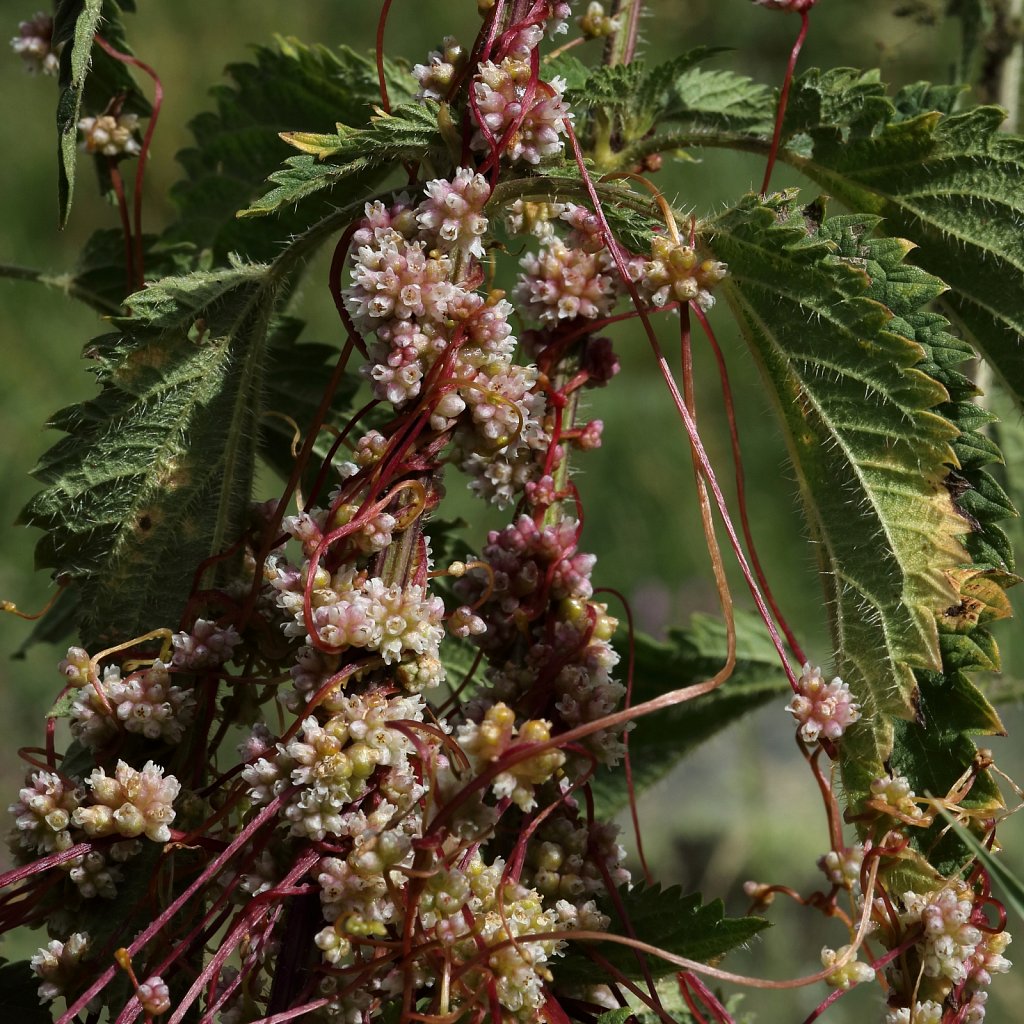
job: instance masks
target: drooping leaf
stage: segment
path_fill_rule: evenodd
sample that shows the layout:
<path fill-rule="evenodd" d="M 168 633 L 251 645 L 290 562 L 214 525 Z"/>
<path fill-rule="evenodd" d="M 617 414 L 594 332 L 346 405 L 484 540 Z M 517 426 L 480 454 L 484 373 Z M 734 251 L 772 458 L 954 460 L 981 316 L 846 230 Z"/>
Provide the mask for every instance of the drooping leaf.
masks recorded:
<path fill-rule="evenodd" d="M 116 633 L 119 640 L 162 626 L 174 627 L 192 584 L 193 568 L 237 539 L 250 495 L 266 349 L 266 336 L 279 280 L 262 265 L 237 264 L 225 270 L 166 279 L 129 299 L 131 315 L 113 319 L 118 332 L 95 340 L 88 349 L 101 385 L 98 397 L 57 413 L 50 424 L 68 434 L 43 457 L 34 473 L 46 486 L 22 512 L 22 521 L 47 530 L 36 551 L 39 564 L 77 581 L 82 597 L 82 627 L 86 643 Z"/>
<path fill-rule="evenodd" d="M 101 29 L 105 40 L 122 52 L 129 52 L 121 22 L 122 11 L 135 9 L 133 5 L 110 0 L 58 0 L 54 17 L 53 46 L 62 46 L 59 74 L 59 96 L 56 116 L 58 137 L 58 194 L 60 227 L 66 226 L 73 195 L 78 147 L 78 124 L 81 114 L 97 115 L 103 112 L 111 101 L 121 96 L 121 109 L 146 116 L 150 111 L 149 104 L 137 89 L 124 64 L 94 45 L 95 34 Z"/>
<path fill-rule="evenodd" d="M 438 121 L 440 108 L 436 103 L 425 101 L 421 104 L 407 104 L 394 108 L 390 114 L 379 112 L 372 118 L 368 127 L 350 127 L 338 123 L 335 142 L 331 146 L 327 136 L 318 136 L 318 156 L 307 152 L 286 159 L 284 168 L 270 175 L 268 180 L 276 186 L 240 213 L 243 218 L 262 216 L 297 204 L 311 195 L 326 191 L 326 197 L 337 201 L 332 191 L 343 183 L 358 190 L 365 190 L 370 182 L 382 179 L 387 170 L 402 160 L 416 160 L 445 148 Z M 308 138 L 303 134 L 298 136 L 298 149 L 309 148 Z"/>
<path fill-rule="evenodd" d="M 680 957 L 705 962 L 719 957 L 746 942 L 770 924 L 765 919 L 752 917 L 726 918 L 720 899 L 704 905 L 699 892 L 684 896 L 678 886 L 663 891 L 659 885 L 648 886 L 641 884 L 631 888 L 623 887 L 618 890 L 630 931 L 622 921 L 613 901 L 606 896 L 598 901 L 600 909 L 611 917 L 614 931 L 620 934 L 631 934 L 643 942 Z M 602 984 L 608 981 L 608 968 L 597 964 L 586 955 L 587 944 L 571 942 L 566 957 L 551 964 L 558 984 Z M 603 959 L 628 978 L 643 978 L 643 972 L 636 954 L 627 946 L 617 943 L 595 944 Z M 649 955 L 646 962 L 652 976 L 659 977 L 678 972 L 679 967 Z"/>
<path fill-rule="evenodd" d="M 810 530 L 816 540 L 836 653 L 836 668 L 864 706 L 863 720 L 844 737 L 845 781 L 852 798 L 866 793 L 870 773 L 879 774 L 892 749 L 892 721 L 913 718 L 916 687 L 913 668 L 938 671 L 941 666 L 936 615 L 953 605 L 958 595 L 948 573 L 968 560 L 958 536 L 967 531 L 945 485 L 958 430 L 935 409 L 949 398 L 947 390 L 920 368 L 926 351 L 901 331 L 890 310 L 870 294 L 872 277 L 868 259 L 844 259 L 836 242 L 819 229 L 820 210 L 796 211 L 789 193 L 761 201 L 751 196 L 715 221 L 712 249 L 731 266 L 723 291 L 738 320 L 782 420 Z M 893 286 L 917 291 L 914 281 L 897 286 L 905 243 L 872 253 L 886 268 Z M 870 218 L 860 220 L 858 234 L 868 234 L 878 223 Z"/>
<path fill-rule="evenodd" d="M 737 616 L 737 664 L 733 676 L 719 689 L 703 697 L 640 719 L 629 736 L 630 759 L 635 793 L 640 793 L 663 777 L 695 748 L 740 718 L 789 690 L 776 653 L 758 618 L 743 613 Z M 697 683 L 712 676 L 724 664 L 727 650 L 724 623 L 698 614 L 687 630 L 673 630 L 666 644 L 641 635 L 635 636 L 632 704 L 642 703 L 669 691 Z M 628 803 L 629 795 L 622 767 L 600 770 L 591 784 L 598 818 L 608 818 Z M 624 677 L 628 653 L 625 639 L 617 644 L 621 658 L 619 674 Z"/>
<path fill-rule="evenodd" d="M 234 216 L 264 192 L 266 178 L 280 166 L 288 151 L 278 133 L 298 130 L 334 133 L 336 121 L 365 124 L 380 97 L 376 69 L 371 61 L 346 48 L 332 50 L 322 46 L 307 46 L 295 40 L 279 38 L 276 47 L 257 47 L 252 63 L 232 64 L 226 70 L 233 83 L 213 89 L 216 110 L 199 115 L 189 124 L 196 144 L 177 155 L 186 176 L 172 191 L 180 215 L 167 237 L 212 250 L 214 261 L 223 262 L 231 251 L 255 261 L 273 259 L 285 241 L 334 207 L 351 201 L 354 192 L 371 187 L 369 177 L 355 177 L 349 194 L 326 193 L 316 205 L 299 212 L 282 207 L 277 218 L 259 223 L 239 220 Z M 388 60 L 386 70 L 390 92 L 397 102 L 409 98 L 417 83 L 399 66 Z"/>

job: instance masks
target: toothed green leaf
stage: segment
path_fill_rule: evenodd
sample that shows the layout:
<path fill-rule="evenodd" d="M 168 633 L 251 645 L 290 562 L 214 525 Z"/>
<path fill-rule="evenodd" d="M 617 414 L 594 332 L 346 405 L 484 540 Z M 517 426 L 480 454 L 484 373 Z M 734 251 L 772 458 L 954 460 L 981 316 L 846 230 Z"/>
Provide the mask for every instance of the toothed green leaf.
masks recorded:
<path fill-rule="evenodd" d="M 703 962 L 710 961 L 745 943 L 770 924 L 765 919 L 752 917 L 726 918 L 721 899 L 704 905 L 699 892 L 684 896 L 679 886 L 663 890 L 661 886 L 640 884 L 630 888 L 622 886 L 617 893 L 625 914 L 624 923 L 614 901 L 606 896 L 599 901 L 599 908 L 612 919 L 614 932 L 633 936 L 640 941 L 680 957 Z M 566 956 L 551 965 L 559 984 L 600 984 L 607 981 L 609 968 L 593 961 L 585 954 L 590 943 L 570 943 Z M 628 946 L 618 943 L 594 943 L 593 947 L 613 969 L 628 978 L 644 978 L 644 973 L 640 958 Z M 655 978 L 679 972 L 679 967 L 653 956 L 644 956 L 650 976 Z"/>
<path fill-rule="evenodd" d="M 131 315 L 113 319 L 118 332 L 98 338 L 86 349 L 102 388 L 97 398 L 58 412 L 50 424 L 68 434 L 43 457 L 34 473 L 46 486 L 22 512 L 22 521 L 47 530 L 36 551 L 39 564 L 77 581 L 82 595 L 82 629 L 87 641 L 109 636 L 114 627 L 120 640 L 160 626 L 175 626 L 191 587 L 194 567 L 231 545 L 239 536 L 250 496 L 268 327 L 279 281 L 265 266 L 240 264 L 219 271 L 165 279 L 128 299 Z"/>
<path fill-rule="evenodd" d="M 151 107 L 138 90 L 124 65 L 93 43 L 97 31 L 101 31 L 105 40 L 122 53 L 129 52 L 121 23 L 121 12 L 134 10 L 134 5 L 113 0 L 59 0 L 54 16 L 53 47 L 63 46 L 60 57 L 58 106 L 56 115 L 58 136 L 58 194 L 60 227 L 66 226 L 73 196 L 78 148 L 78 123 L 81 115 L 99 115 L 116 98 L 121 97 L 120 109 L 146 116 Z"/>
<path fill-rule="evenodd" d="M 721 291 L 734 312 L 780 414 L 812 537 L 816 540 L 834 640 L 836 668 L 863 706 L 863 720 L 848 731 L 842 743 L 846 784 L 852 798 L 862 795 L 893 749 L 893 720 L 913 717 L 916 688 L 913 668 L 937 671 L 941 666 L 936 615 L 957 601 L 949 573 L 969 557 L 957 537 L 967 531 L 944 484 L 958 431 L 936 408 L 950 397 L 945 388 L 920 368 L 927 353 L 872 291 L 883 272 L 889 287 L 907 294 L 916 306 L 942 285 L 920 279 L 902 261 L 910 245 L 896 240 L 868 241 L 866 235 L 878 225 L 872 217 L 841 222 L 842 232 L 865 240 L 856 258 L 845 256 L 815 207 L 798 212 L 789 193 L 761 201 L 752 196 L 714 221 L 712 249 L 731 269 Z"/>

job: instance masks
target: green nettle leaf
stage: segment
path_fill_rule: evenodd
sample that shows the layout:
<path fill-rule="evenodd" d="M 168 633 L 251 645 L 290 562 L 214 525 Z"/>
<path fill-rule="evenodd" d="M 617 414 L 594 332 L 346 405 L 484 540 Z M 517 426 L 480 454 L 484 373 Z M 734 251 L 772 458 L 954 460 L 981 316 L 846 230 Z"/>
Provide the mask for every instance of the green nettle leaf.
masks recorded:
<path fill-rule="evenodd" d="M 640 719 L 628 738 L 634 790 L 638 794 L 668 774 L 671 769 L 703 742 L 752 711 L 790 690 L 779 664 L 777 653 L 765 634 L 761 620 L 750 614 L 737 615 L 737 664 L 733 676 L 717 690 L 701 698 Z M 687 630 L 673 630 L 666 644 L 642 635 L 635 636 L 632 702 L 637 705 L 667 692 L 705 680 L 720 669 L 727 655 L 725 624 L 697 614 Z M 601 769 L 591 783 L 598 818 L 608 818 L 628 803 L 629 795 L 623 770 Z M 619 674 L 624 675 L 628 651 L 625 639 L 617 643 L 622 660 Z"/>
<path fill-rule="evenodd" d="M 769 921 L 757 917 L 726 918 L 721 899 L 703 905 L 699 892 L 684 896 L 678 886 L 663 891 L 661 886 L 640 884 L 630 888 L 623 886 L 618 891 L 618 901 L 625 913 L 624 923 L 614 901 L 606 896 L 599 900 L 600 909 L 612 918 L 614 930 L 620 934 L 628 934 L 643 942 L 680 957 L 706 962 L 724 955 L 728 951 L 744 944 L 769 925 Z M 585 953 L 590 944 L 570 943 L 566 957 L 551 964 L 558 984 L 603 984 L 609 978 L 609 967 L 591 960 Z M 611 968 L 628 978 L 644 978 L 642 964 L 636 953 L 626 945 L 615 943 L 593 945 Z M 647 955 L 645 961 L 652 977 L 661 977 L 679 972 L 677 966 Z"/>
<path fill-rule="evenodd" d="M 96 398 L 57 413 L 50 425 L 67 433 L 43 458 L 34 473 L 46 486 L 23 510 L 22 521 L 47 530 L 37 549 L 38 563 L 79 582 L 85 643 L 107 638 L 114 623 L 120 640 L 160 626 L 175 626 L 192 585 L 194 567 L 231 544 L 241 534 L 251 490 L 268 332 L 279 278 L 264 266 L 237 263 L 228 269 L 164 280 L 127 300 L 132 315 L 113 319 L 118 332 L 95 339 L 85 354 L 93 359 L 102 390 Z"/>
<path fill-rule="evenodd" d="M 334 189 L 344 182 L 348 187 L 345 196 L 350 197 L 353 191 L 364 191 L 370 182 L 381 180 L 396 163 L 405 160 L 421 160 L 426 156 L 447 152 L 438 119 L 443 108 L 434 102 L 426 101 L 419 104 L 406 104 L 394 108 L 389 115 L 379 111 L 365 128 L 354 128 L 338 123 L 335 138 L 318 134 L 314 139 L 307 133 L 282 133 L 284 139 L 305 152 L 285 161 L 285 167 L 269 175 L 269 180 L 276 186 L 240 213 L 240 217 L 262 216 L 296 204 L 313 194 Z M 333 190 L 328 198 L 337 203 Z"/>
<path fill-rule="evenodd" d="M 985 107 L 947 116 L 949 92 L 938 98 L 935 90 L 905 90 L 890 100 L 876 75 L 843 71 L 809 72 L 795 83 L 785 132 L 796 139 L 781 155 L 851 208 L 885 217 L 887 233 L 906 236 L 917 245 L 912 261 L 948 284 L 951 291 L 944 301 L 951 316 L 972 338 L 1021 404 L 1024 394 L 1024 234 L 1024 140 L 998 131 L 1006 113 L 996 107 Z M 940 106 L 938 110 L 909 103 L 910 98 Z"/>
<path fill-rule="evenodd" d="M 315 209 L 291 210 L 282 202 L 278 218 L 260 223 L 239 220 L 234 216 L 264 192 L 266 178 L 279 167 L 288 151 L 278 134 L 297 129 L 334 133 L 337 120 L 365 123 L 380 98 L 375 63 L 345 48 L 335 51 L 322 46 L 307 46 L 293 39 L 278 39 L 276 48 L 257 47 L 253 63 L 229 65 L 227 72 L 234 84 L 213 89 L 217 110 L 199 115 L 190 125 L 196 144 L 177 155 L 186 176 L 171 192 L 180 210 L 178 222 L 169 229 L 168 238 L 211 249 L 215 260 L 222 263 L 230 252 L 242 253 L 251 260 L 272 259 L 288 238 L 328 212 L 368 190 L 386 171 L 375 166 L 372 174 L 353 174 L 344 195 L 337 191 L 323 194 Z M 396 101 L 410 98 L 417 84 L 401 66 L 388 61 L 385 66 L 389 90 Z"/>
<path fill-rule="evenodd" d="M 821 224 L 821 235 L 833 240 L 841 257 L 866 268 L 871 284 L 866 294 L 884 304 L 894 315 L 887 328 L 922 347 L 925 356 L 919 368 L 945 387 L 950 398 L 937 409 L 962 431 L 952 446 L 956 459 L 945 484 L 968 532 L 963 539 L 971 562 L 949 573 L 958 593 L 955 602 L 938 614 L 941 672 L 916 670 L 918 690 L 915 720 L 895 722 L 896 742 L 890 765 L 895 773 L 907 776 L 916 793 L 944 794 L 952 788 L 977 754 L 971 735 L 1004 734 L 1002 722 L 988 700 L 974 684 L 967 672 L 999 669 L 999 651 L 986 625 L 1011 613 L 1003 590 L 1017 579 L 1007 570 L 1014 565 L 1008 543 L 997 522 L 1013 512 L 1008 499 L 985 504 L 969 500 L 974 494 L 1003 492 L 983 467 L 1002 460 L 998 448 L 976 429 L 992 418 L 972 402 L 978 390 L 957 368 L 972 355 L 971 347 L 949 333 L 947 320 L 926 308 L 946 290 L 941 281 L 903 260 L 909 244 L 896 239 L 867 237 L 862 217 L 833 217 Z M 914 832 L 920 848 L 928 850 L 931 864 L 952 870 L 961 851 L 953 838 L 942 840 L 938 826 L 923 834 Z M 989 773 L 980 773 L 963 802 L 966 807 L 994 810 L 1003 805 L 997 788 Z"/>
<path fill-rule="evenodd" d="M 83 110 L 89 114 L 100 114 L 115 97 L 122 97 L 121 109 L 145 116 L 150 112 L 150 105 L 139 92 L 125 66 L 94 45 L 95 34 L 101 28 L 105 39 L 121 52 L 129 52 L 121 25 L 121 12 L 134 10 L 134 4 L 115 0 L 58 0 L 54 18 L 53 45 L 62 46 L 59 74 L 59 96 L 56 116 L 58 136 L 58 184 L 59 220 L 61 227 L 66 226 L 73 195 L 78 144 L 78 123 Z"/>
<path fill-rule="evenodd" d="M 912 669 L 939 671 L 941 662 L 936 616 L 957 603 L 958 594 L 949 574 L 969 560 L 958 536 L 966 531 L 945 483 L 958 430 L 935 409 L 949 397 L 947 390 L 920 368 L 926 351 L 901 332 L 890 310 L 870 294 L 872 279 L 867 260 L 844 260 L 835 242 L 819 231 L 818 210 L 796 211 L 789 193 L 761 201 L 752 195 L 713 223 L 712 249 L 732 271 L 723 288 L 779 411 L 810 529 L 817 543 L 836 653 L 836 670 L 849 684 L 864 708 L 863 719 L 844 738 L 845 781 L 852 796 L 863 795 L 893 749 L 893 720 L 913 718 L 917 686 Z M 897 284 L 900 258 L 909 246 L 899 244 L 884 255 L 892 287 L 914 288 Z M 878 222 L 862 218 L 858 233 L 868 233 Z"/>

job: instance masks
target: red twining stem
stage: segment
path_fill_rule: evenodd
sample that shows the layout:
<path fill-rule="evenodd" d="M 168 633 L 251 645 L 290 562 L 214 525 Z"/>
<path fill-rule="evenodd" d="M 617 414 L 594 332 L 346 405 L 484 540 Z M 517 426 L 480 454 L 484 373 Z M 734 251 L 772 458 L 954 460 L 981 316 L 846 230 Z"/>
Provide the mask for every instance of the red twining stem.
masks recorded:
<path fill-rule="evenodd" d="M 136 287 L 141 290 L 145 286 L 142 226 L 142 203 L 144 191 L 143 186 L 148 155 L 163 101 L 163 89 L 161 80 L 155 71 L 147 64 L 130 55 L 118 51 L 98 34 L 94 40 L 107 54 L 124 63 L 137 68 L 150 77 L 154 84 L 154 95 L 151 113 L 139 155 L 133 194 L 134 244 L 134 278 Z"/>
<path fill-rule="evenodd" d="M 766 577 L 754 542 L 749 520 L 745 488 L 745 477 L 735 415 L 735 407 L 728 372 L 722 351 L 708 319 L 697 303 L 691 303 L 691 308 L 711 345 L 718 367 L 729 428 L 735 471 L 737 495 L 742 531 L 747 544 L 752 566 L 764 593 L 765 599 L 772 611 L 794 656 L 802 666 L 807 660 L 803 650 L 780 610 Z"/>
<path fill-rule="evenodd" d="M 807 35 L 809 24 L 808 11 L 804 10 L 800 12 L 801 22 L 801 28 L 791 52 L 780 96 L 773 137 L 764 178 L 761 189 L 761 196 L 764 197 L 767 193 L 778 152 L 785 113 L 788 101 L 791 84 L 797 61 L 802 47 Z"/>
<path fill-rule="evenodd" d="M 386 113 L 390 113 L 391 109 L 386 81 L 384 59 L 384 39 L 387 20 L 393 0 L 384 0 L 378 22 L 376 38 L 376 63 L 381 99 L 381 106 Z"/>

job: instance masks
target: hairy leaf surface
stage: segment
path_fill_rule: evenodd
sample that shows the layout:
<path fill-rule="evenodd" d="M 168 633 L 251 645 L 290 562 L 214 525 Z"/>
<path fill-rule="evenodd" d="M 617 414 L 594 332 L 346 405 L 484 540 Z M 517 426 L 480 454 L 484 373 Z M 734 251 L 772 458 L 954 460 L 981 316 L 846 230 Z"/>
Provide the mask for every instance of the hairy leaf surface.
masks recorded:
<path fill-rule="evenodd" d="M 966 532 L 945 485 L 958 430 L 934 408 L 949 398 L 946 389 L 920 369 L 925 349 L 899 332 L 889 309 L 869 294 L 872 279 L 865 260 L 842 259 L 835 243 L 819 233 L 818 210 L 795 211 L 790 196 L 776 196 L 763 203 L 753 196 L 715 221 L 712 248 L 732 271 L 723 288 L 780 413 L 812 536 L 817 541 L 839 672 L 863 704 L 864 718 L 844 739 L 844 752 L 865 771 L 878 770 L 892 749 L 892 719 L 913 717 L 916 686 L 913 669 L 938 670 L 941 666 L 936 615 L 956 602 L 956 590 L 948 574 L 968 559 L 957 536 Z M 905 246 L 889 254 L 890 269 L 897 272 Z M 869 232 L 877 223 L 869 218 L 860 222 L 859 232 Z"/>
<path fill-rule="evenodd" d="M 258 199 L 239 215 L 246 218 L 279 212 L 284 207 L 293 206 L 312 195 L 347 184 L 350 191 L 365 188 L 369 182 L 382 178 L 396 162 L 419 159 L 433 151 L 441 151 L 444 145 L 438 122 L 439 105 L 426 100 L 423 104 L 408 104 L 397 107 L 389 114 L 378 112 L 367 127 L 354 128 L 338 123 L 335 136 L 317 135 L 314 146 L 307 133 L 283 133 L 286 140 L 304 151 L 315 147 L 315 154 L 308 152 L 286 159 L 284 168 L 268 176 L 275 187 Z"/>
<path fill-rule="evenodd" d="M 611 917 L 614 931 L 620 934 L 631 934 L 639 940 L 681 957 L 705 962 L 721 956 L 730 950 L 745 943 L 770 924 L 765 919 L 752 917 L 726 918 L 721 899 L 703 905 L 699 892 L 684 896 L 679 886 L 663 890 L 660 885 L 649 886 L 641 884 L 631 888 L 621 887 L 616 894 L 626 914 L 624 924 L 614 901 L 606 896 L 598 901 L 600 909 Z M 586 944 L 571 943 L 565 958 L 552 963 L 559 984 L 602 984 L 608 980 L 608 970 L 586 956 Z M 637 954 L 624 944 L 594 944 L 601 957 L 628 978 L 640 978 L 644 976 Z M 648 955 L 646 962 L 652 976 L 657 977 L 676 973 L 680 968 Z"/>
<path fill-rule="evenodd" d="M 267 334 L 277 282 L 264 266 L 237 264 L 228 269 L 165 280 L 128 299 L 132 314 L 113 320 L 118 332 L 96 339 L 85 353 L 93 360 L 102 389 L 97 398 L 63 410 L 50 423 L 67 434 L 42 459 L 34 473 L 46 486 L 22 512 L 22 521 L 47 530 L 37 549 L 37 562 L 79 582 L 82 595 L 82 626 L 87 642 L 114 628 L 120 640 L 159 626 L 174 627 L 192 585 L 194 567 L 232 543 L 239 535 L 250 494 Z"/>
<path fill-rule="evenodd" d="M 54 18 L 53 46 L 64 46 L 60 57 L 58 106 L 56 115 L 58 138 L 58 194 L 60 227 L 66 226 L 72 202 L 78 149 L 78 123 L 82 114 L 97 115 L 103 112 L 109 102 L 119 95 L 123 97 L 122 110 L 146 116 L 151 107 L 138 90 L 124 65 L 94 45 L 94 36 L 101 29 L 105 40 L 122 52 L 129 52 L 121 24 L 121 12 L 134 10 L 134 4 L 115 0 L 58 0 Z"/>
<path fill-rule="evenodd" d="M 766 635 L 760 619 L 745 614 L 737 616 L 737 665 L 733 676 L 717 691 L 695 700 L 640 719 L 629 736 L 629 749 L 635 793 L 641 792 L 668 774 L 674 766 L 702 743 L 752 711 L 789 690 L 775 650 Z M 727 653 L 725 626 L 721 622 L 702 616 L 694 616 L 689 629 L 672 631 L 666 644 L 642 635 L 635 636 L 632 704 L 639 704 L 670 691 L 706 680 L 722 667 Z M 627 805 L 629 797 L 624 773 L 620 767 L 600 771 L 591 784 L 598 816 L 605 819 Z M 623 639 L 617 645 L 622 658 L 617 675 L 624 679 L 628 662 L 628 644 Z"/>
<path fill-rule="evenodd" d="M 1024 140 L 998 131 L 1006 114 L 994 106 L 948 115 L 952 94 L 911 87 L 890 100 L 875 73 L 862 74 L 842 69 L 825 73 L 809 72 L 796 83 L 785 132 L 795 140 L 783 156 L 851 208 L 885 217 L 887 233 L 906 236 L 917 245 L 912 261 L 947 283 L 952 290 L 945 301 L 953 318 L 971 335 L 1020 403 L 1024 398 L 1024 193 L 1019 184 L 1024 178 Z"/>
<path fill-rule="evenodd" d="M 231 64 L 226 71 L 233 83 L 213 89 L 216 110 L 199 115 L 190 124 L 196 145 L 178 154 L 186 176 L 171 192 L 180 210 L 179 221 L 169 230 L 169 238 L 212 250 L 215 261 L 223 262 L 229 252 L 237 252 L 252 260 L 271 260 L 290 236 L 297 233 L 338 205 L 344 205 L 379 176 L 353 175 L 348 192 L 325 194 L 314 207 L 296 211 L 281 205 L 277 219 L 260 222 L 239 221 L 235 215 L 265 191 L 265 178 L 279 167 L 288 151 L 278 134 L 293 130 L 332 131 L 338 119 L 364 124 L 380 94 L 373 62 L 346 48 L 334 51 L 322 46 L 307 46 L 293 39 L 279 39 L 277 47 L 257 47 L 253 63 Z M 389 61 L 386 66 L 391 93 L 401 100 L 416 83 L 398 66 Z"/>

